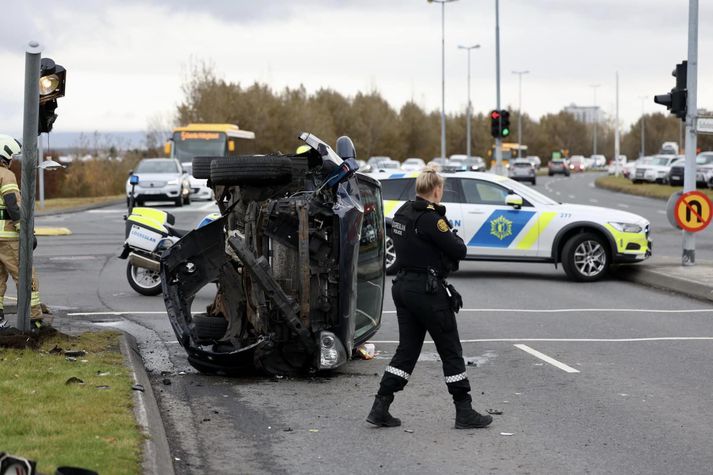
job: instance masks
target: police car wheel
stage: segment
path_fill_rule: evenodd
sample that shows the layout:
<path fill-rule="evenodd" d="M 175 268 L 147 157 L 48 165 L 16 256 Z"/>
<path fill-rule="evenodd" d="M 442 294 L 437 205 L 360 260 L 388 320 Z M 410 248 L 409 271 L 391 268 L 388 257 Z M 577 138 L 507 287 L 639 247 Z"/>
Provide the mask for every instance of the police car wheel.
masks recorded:
<path fill-rule="evenodd" d="M 385 245 L 385 266 L 387 275 L 395 275 L 398 271 L 398 264 L 396 261 L 396 257 L 394 245 L 393 240 L 390 234 L 392 232 L 388 229 Z"/>
<path fill-rule="evenodd" d="M 131 287 L 140 294 L 148 296 L 153 296 L 161 294 L 162 290 L 161 284 L 161 280 L 159 272 L 149 270 L 145 268 L 135 267 L 131 263 L 127 263 L 127 279 Z"/>
<path fill-rule="evenodd" d="M 228 186 L 243 185 L 261 186 L 272 185 L 283 185 L 289 183 L 292 178 L 292 162 L 288 157 L 282 156 L 242 156 L 237 159 L 232 158 L 212 160 L 210 177 L 212 184 Z"/>
<path fill-rule="evenodd" d="M 610 266 L 608 249 L 606 244 L 602 238 L 592 233 L 580 233 L 570 238 L 565 244 L 562 250 L 562 265 L 567 276 L 573 280 L 583 282 L 592 282 L 600 279 L 605 276 Z"/>

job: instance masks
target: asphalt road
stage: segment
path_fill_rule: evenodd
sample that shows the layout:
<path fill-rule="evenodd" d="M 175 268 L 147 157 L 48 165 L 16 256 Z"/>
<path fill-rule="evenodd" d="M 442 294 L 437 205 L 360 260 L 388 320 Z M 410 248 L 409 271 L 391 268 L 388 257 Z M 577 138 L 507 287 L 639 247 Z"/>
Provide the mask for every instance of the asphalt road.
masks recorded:
<path fill-rule="evenodd" d="M 706 363 L 713 348 L 713 309 L 709 304 L 611 278 L 590 285 L 567 282 L 563 270 L 542 264 L 467 263 L 450 280 L 464 295 L 465 309 L 458 318 L 476 408 L 502 410 L 489 429 L 458 431 L 453 429 L 454 410 L 447 394 L 433 344 L 426 343 L 419 363 L 405 391 L 398 394 L 391 411 L 405 423 L 401 428 L 377 429 L 364 422 L 382 372 L 394 350 L 398 336 L 393 305 L 388 290 L 382 327 L 374 339 L 379 355 L 371 361 L 354 360 L 336 373 L 314 378 L 228 378 L 200 375 L 190 368 L 165 316 L 162 297 L 141 297 L 127 285 L 124 261 L 116 259 L 123 240 L 123 208 L 117 207 L 36 219 L 38 225 L 69 226 L 73 236 L 40 238 L 36 256 L 43 301 L 60 311 L 57 319 L 69 326 L 92 322 L 128 330 L 138 338 L 162 410 L 177 473 L 504 473 L 562 474 L 579 473 L 710 473 L 713 466 L 713 409 L 710 404 L 713 387 L 713 367 Z M 665 216 L 657 216 L 662 203 L 589 188 L 594 175 L 586 174 L 563 179 L 540 179 L 537 188 L 563 201 L 614 206 L 642 214 L 652 221 L 655 248 L 677 257 L 675 236 L 665 233 Z M 178 226 L 191 227 L 212 209 L 209 203 L 196 203 L 175 212 Z M 711 257 L 711 241 L 699 240 L 699 259 Z M 210 303 L 210 289 L 203 290 L 194 308 Z"/>

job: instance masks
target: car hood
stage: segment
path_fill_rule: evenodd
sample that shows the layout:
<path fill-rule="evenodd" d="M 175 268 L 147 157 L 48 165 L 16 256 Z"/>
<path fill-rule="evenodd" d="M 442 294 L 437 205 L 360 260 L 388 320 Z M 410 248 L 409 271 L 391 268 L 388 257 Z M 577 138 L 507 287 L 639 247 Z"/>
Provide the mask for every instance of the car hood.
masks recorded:
<path fill-rule="evenodd" d="M 607 208 L 594 206 L 565 203 L 561 203 L 561 212 L 572 212 L 573 222 L 585 217 L 592 221 L 601 223 L 608 222 L 619 222 L 634 223 L 644 227 L 649 225 L 649 221 L 639 215 L 632 213 L 611 208 Z"/>

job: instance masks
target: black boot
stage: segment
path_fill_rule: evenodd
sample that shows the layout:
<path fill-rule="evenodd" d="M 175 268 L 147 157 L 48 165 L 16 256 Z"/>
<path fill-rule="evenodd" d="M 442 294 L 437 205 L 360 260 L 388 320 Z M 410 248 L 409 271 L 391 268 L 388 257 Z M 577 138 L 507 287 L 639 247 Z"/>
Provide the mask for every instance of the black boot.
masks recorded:
<path fill-rule="evenodd" d="M 396 427 L 401 425 L 400 419 L 392 417 L 389 412 L 389 405 L 393 402 L 394 398 L 393 394 L 388 396 L 376 395 L 372 408 L 366 420 L 372 424 L 383 427 Z"/>
<path fill-rule="evenodd" d="M 7 325 L 7 321 L 4 317 L 4 309 L 0 309 L 0 328 L 4 327 Z"/>
<path fill-rule="evenodd" d="M 481 415 L 471 407 L 472 398 L 469 394 L 467 397 L 460 401 L 454 401 L 456 412 L 455 429 L 470 429 L 487 427 L 492 421 L 492 416 L 488 415 Z"/>

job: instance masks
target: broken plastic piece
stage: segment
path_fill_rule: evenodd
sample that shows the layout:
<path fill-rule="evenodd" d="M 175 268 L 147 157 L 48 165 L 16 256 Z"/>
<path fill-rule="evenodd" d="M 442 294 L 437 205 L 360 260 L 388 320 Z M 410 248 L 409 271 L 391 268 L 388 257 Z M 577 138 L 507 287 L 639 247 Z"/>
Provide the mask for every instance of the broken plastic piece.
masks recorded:
<path fill-rule="evenodd" d="M 143 385 L 139 384 L 136 384 L 132 386 L 132 390 L 143 392 L 144 392 L 144 388 Z"/>
<path fill-rule="evenodd" d="M 513 433 L 505 432 L 501 432 L 500 435 L 503 436 L 511 436 L 515 435 Z"/>
<path fill-rule="evenodd" d="M 503 411 L 502 410 L 494 409 L 486 409 L 487 413 L 493 415 L 502 415 L 503 413 Z"/>
<path fill-rule="evenodd" d="M 375 354 L 375 345 L 371 343 L 365 343 L 358 348 L 357 351 L 360 357 L 365 360 L 369 360 L 374 358 Z"/>

